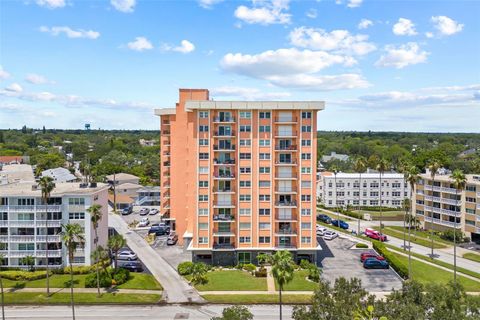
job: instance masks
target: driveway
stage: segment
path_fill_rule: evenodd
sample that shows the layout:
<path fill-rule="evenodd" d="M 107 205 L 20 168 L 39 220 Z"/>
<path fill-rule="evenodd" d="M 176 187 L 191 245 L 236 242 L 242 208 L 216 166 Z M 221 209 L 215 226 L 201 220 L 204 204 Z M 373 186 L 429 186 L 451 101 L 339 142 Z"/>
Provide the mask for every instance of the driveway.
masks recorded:
<path fill-rule="evenodd" d="M 319 251 L 318 258 L 318 265 L 323 268 L 323 273 L 322 277 L 329 280 L 333 283 L 335 279 L 340 277 L 351 278 L 360 278 L 362 285 L 368 292 L 378 292 L 389 291 L 393 289 L 400 289 L 402 286 L 402 281 L 392 269 L 364 269 L 360 261 L 360 254 L 368 250 L 350 249 L 356 244 L 348 239 L 337 237 L 335 240 L 325 241 L 321 238 L 318 238 L 318 242 L 322 246 L 323 250 Z"/>

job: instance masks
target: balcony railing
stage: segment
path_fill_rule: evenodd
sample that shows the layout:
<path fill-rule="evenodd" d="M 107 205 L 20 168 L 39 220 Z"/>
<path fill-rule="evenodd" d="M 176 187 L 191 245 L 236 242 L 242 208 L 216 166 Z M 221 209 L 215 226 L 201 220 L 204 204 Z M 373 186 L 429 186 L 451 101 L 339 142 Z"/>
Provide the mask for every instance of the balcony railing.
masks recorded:
<path fill-rule="evenodd" d="M 170 167 L 170 162 L 163 162 L 163 166 L 168 167 Z"/>
<path fill-rule="evenodd" d="M 170 121 L 168 120 L 163 120 L 162 123 L 162 125 L 170 125 Z"/>
<path fill-rule="evenodd" d="M 280 151 L 297 151 L 297 146 L 295 145 L 287 145 L 289 146 L 281 145 L 276 145 L 275 148 L 275 150 Z"/>
<path fill-rule="evenodd" d="M 62 206 L 60 205 L 37 205 L 36 208 L 37 211 L 57 212 L 61 212 L 62 210 Z"/>
<path fill-rule="evenodd" d="M 280 229 L 276 230 L 276 233 L 279 235 L 295 235 L 297 233 L 296 230 L 290 228 L 286 228 L 284 229 Z"/>
<path fill-rule="evenodd" d="M 235 118 L 233 117 L 214 117 L 213 122 L 216 123 L 231 123 L 235 122 Z"/>
<path fill-rule="evenodd" d="M 8 227 L 9 221 L 7 220 L 0 220 L 0 227 Z"/>
<path fill-rule="evenodd" d="M 235 136 L 235 131 L 231 130 L 233 131 L 227 132 L 222 132 L 216 131 L 214 132 L 214 136 L 219 137 L 231 137 Z"/>
<path fill-rule="evenodd" d="M 295 117 L 275 117 L 274 120 L 277 123 L 295 123 L 297 122 L 297 118 Z"/>
<path fill-rule="evenodd" d="M 62 250 L 48 250 L 48 254 L 49 258 L 57 257 L 61 257 L 62 255 Z M 47 250 L 36 250 L 36 257 L 46 257 L 47 252 L 45 251 Z"/>
<path fill-rule="evenodd" d="M 214 243 L 213 245 L 213 249 L 218 250 L 234 250 L 235 248 L 234 244 L 230 243 L 224 243 L 218 244 L 220 243 Z"/>
<path fill-rule="evenodd" d="M 275 176 L 276 179 L 295 179 L 297 178 L 295 174 L 293 173 L 277 173 Z"/>
<path fill-rule="evenodd" d="M 214 150 L 217 151 L 234 151 L 235 149 L 235 145 L 229 145 L 225 146 L 224 144 L 224 146 L 218 145 L 214 145 Z"/>
<path fill-rule="evenodd" d="M 297 192 L 295 188 L 293 187 L 277 187 L 275 190 L 275 192 L 282 193 L 295 193 Z"/>
<path fill-rule="evenodd" d="M 215 203 L 214 202 L 214 207 L 218 208 L 222 208 L 222 207 L 226 208 L 230 208 L 235 207 L 235 205 L 234 203 L 230 201 L 231 202 L 225 201 L 219 201 Z"/>
<path fill-rule="evenodd" d="M 281 214 L 283 215 L 277 214 L 276 216 L 276 220 L 281 221 L 293 221 L 297 220 L 295 215 L 287 215 Z"/>
<path fill-rule="evenodd" d="M 219 179 L 233 179 L 235 178 L 235 174 L 233 173 L 216 173 L 215 175 L 214 173 L 214 178 Z"/>
<path fill-rule="evenodd" d="M 292 159 L 288 160 L 276 160 L 275 163 L 277 165 L 294 165 L 296 164 L 296 160 L 295 159 Z"/>
<path fill-rule="evenodd" d="M 9 211 L 28 211 L 30 212 L 35 210 L 35 206 L 33 205 L 12 205 L 8 206 Z"/>
<path fill-rule="evenodd" d="M 35 255 L 35 251 L 33 250 L 10 250 L 9 253 L 9 257 L 12 258 L 22 258 L 28 256 L 33 256 Z"/>
<path fill-rule="evenodd" d="M 297 206 L 297 202 L 295 201 L 276 201 L 275 204 L 275 206 L 286 207 L 295 207 Z"/>
<path fill-rule="evenodd" d="M 232 230 L 215 230 L 214 228 L 213 233 L 213 235 L 217 237 L 233 237 L 235 235 Z"/>
<path fill-rule="evenodd" d="M 425 216 L 425 220 L 428 222 L 432 222 L 433 219 L 433 223 L 438 224 L 444 225 L 450 227 L 457 228 L 461 228 L 461 224 L 460 223 L 456 223 L 456 225 L 454 222 L 442 220 L 442 219 L 433 218 L 431 217 Z"/>
<path fill-rule="evenodd" d="M 170 135 L 170 130 L 163 130 L 162 133 L 164 135 Z"/>
<path fill-rule="evenodd" d="M 219 187 L 215 188 L 215 187 L 211 190 L 215 193 L 231 193 L 235 192 L 233 187 L 225 188 L 221 188 Z"/>
<path fill-rule="evenodd" d="M 297 132 L 295 131 L 275 131 L 275 136 L 278 137 L 295 137 L 297 136 Z"/>
<path fill-rule="evenodd" d="M 219 214 L 217 215 L 213 215 L 213 221 L 221 221 L 219 222 L 226 221 L 232 221 L 234 220 L 234 216 L 233 215 Z"/>
<path fill-rule="evenodd" d="M 219 165 L 234 165 L 235 163 L 235 159 L 230 159 L 220 160 L 215 158 L 214 160 L 214 164 Z"/>
<path fill-rule="evenodd" d="M 277 243 L 276 242 L 275 247 L 279 248 L 292 249 L 296 248 L 295 244 L 293 243 Z"/>

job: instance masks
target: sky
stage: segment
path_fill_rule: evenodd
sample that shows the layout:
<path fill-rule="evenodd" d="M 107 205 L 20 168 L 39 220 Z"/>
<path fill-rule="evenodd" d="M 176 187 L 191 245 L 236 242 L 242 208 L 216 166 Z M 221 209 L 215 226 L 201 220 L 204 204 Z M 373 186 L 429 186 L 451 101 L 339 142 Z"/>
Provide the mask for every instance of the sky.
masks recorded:
<path fill-rule="evenodd" d="M 184 1 L 138 0 L 8 0 L 0 2 L 0 128 L 42 127 L 51 128 L 80 129 L 88 122 L 95 129 L 159 129 L 159 120 L 153 113 L 154 108 L 173 107 L 178 99 L 178 88 L 208 88 L 214 100 L 320 100 L 326 103 L 326 109 L 318 113 L 318 130 L 352 131 L 480 132 L 480 1 L 396 1 L 344 0 L 298 1 L 276 0 L 232 1 L 212 0 Z"/>

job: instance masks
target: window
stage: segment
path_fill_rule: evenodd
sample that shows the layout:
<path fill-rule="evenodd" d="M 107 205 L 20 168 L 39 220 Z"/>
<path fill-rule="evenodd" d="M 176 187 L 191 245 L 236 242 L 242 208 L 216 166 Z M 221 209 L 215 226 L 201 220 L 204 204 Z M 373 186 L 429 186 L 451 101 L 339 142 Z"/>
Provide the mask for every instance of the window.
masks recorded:
<path fill-rule="evenodd" d="M 312 115 L 312 113 L 310 112 L 302 112 L 302 119 L 311 119 Z"/>
<path fill-rule="evenodd" d="M 310 216 L 311 214 L 311 209 L 301 209 L 301 215 L 304 216 Z"/>
<path fill-rule="evenodd" d="M 270 229 L 270 223 L 268 222 L 260 222 L 259 225 L 259 229 L 261 230 L 265 230 Z"/>
<path fill-rule="evenodd" d="M 260 208 L 259 211 L 259 215 L 262 216 L 269 216 L 270 214 L 270 209 L 266 208 Z"/>
<path fill-rule="evenodd" d="M 250 180 L 246 180 L 244 181 L 240 181 L 240 187 L 245 187 L 243 188 L 247 187 L 251 187 L 251 182 Z"/>
<path fill-rule="evenodd" d="M 263 244 L 270 243 L 270 237 L 266 236 L 260 236 L 259 239 L 259 243 Z"/>
<path fill-rule="evenodd" d="M 240 208 L 239 212 L 240 216 L 250 216 L 251 214 L 251 209 L 247 208 Z"/>
<path fill-rule="evenodd" d="M 208 174 L 209 170 L 209 168 L 207 167 L 199 167 L 199 173 L 202 174 Z"/>
<path fill-rule="evenodd" d="M 378 197 L 379 196 L 379 192 L 370 192 L 370 197 Z"/>
<path fill-rule="evenodd" d="M 301 225 L 301 229 L 306 230 L 312 229 L 311 228 L 311 223 L 309 222 L 302 222 Z"/>
<path fill-rule="evenodd" d="M 475 221 L 467 220 L 466 218 L 465 223 L 469 225 L 475 226 Z"/>
<path fill-rule="evenodd" d="M 242 111 L 238 114 L 240 114 L 240 118 L 245 119 L 251 119 L 251 112 L 249 111 Z"/>
<path fill-rule="evenodd" d="M 85 199 L 83 198 L 69 198 L 69 205 L 85 205 Z"/>
<path fill-rule="evenodd" d="M 392 192 L 392 196 L 396 197 L 400 197 L 401 196 L 401 192 Z"/>
<path fill-rule="evenodd" d="M 301 170 L 302 174 L 310 174 L 311 172 L 311 167 L 302 167 Z"/>
<path fill-rule="evenodd" d="M 251 146 L 251 140 L 249 139 L 241 139 L 240 142 L 240 146 Z"/>
<path fill-rule="evenodd" d="M 259 187 L 270 187 L 270 181 L 259 181 Z"/>
<path fill-rule="evenodd" d="M 199 145 L 202 146 L 208 146 L 209 144 L 209 143 L 208 139 L 199 139 Z"/>
<path fill-rule="evenodd" d="M 466 213 L 471 214 L 475 214 L 475 209 L 472 209 L 466 208 Z"/>
<path fill-rule="evenodd" d="M 247 264 L 251 263 L 251 256 L 250 252 L 239 252 L 238 255 L 238 260 L 240 264 Z"/>
<path fill-rule="evenodd" d="M 394 182 L 393 184 L 392 182 L 392 188 L 400 188 L 401 186 L 401 184 L 399 183 Z"/>
<path fill-rule="evenodd" d="M 200 111 L 199 114 L 199 118 L 208 118 L 208 111 Z"/>
<path fill-rule="evenodd" d="M 259 144 L 260 146 L 264 146 L 267 147 L 271 145 L 271 141 L 267 139 L 261 139 L 260 141 L 259 139 Z"/>
<path fill-rule="evenodd" d="M 311 242 L 311 237 L 306 237 L 302 236 L 301 239 L 301 243 L 304 244 L 310 244 Z"/>
<path fill-rule="evenodd" d="M 466 202 L 475 203 L 476 201 L 476 199 L 471 197 L 466 197 Z"/>
<path fill-rule="evenodd" d="M 250 202 L 251 200 L 251 195 L 240 195 L 239 197 L 240 201 L 245 202 Z"/>
<path fill-rule="evenodd" d="M 251 228 L 251 223 L 247 222 L 249 223 L 242 222 L 244 223 L 239 223 L 239 226 L 240 230 L 250 230 Z"/>
<path fill-rule="evenodd" d="M 207 216 L 209 214 L 209 210 L 206 208 L 199 208 L 198 211 L 198 215 L 203 216 Z"/>
<path fill-rule="evenodd" d="M 302 126 L 302 132 L 311 132 L 311 126 Z"/>
<path fill-rule="evenodd" d="M 208 244 L 208 237 L 198 237 L 198 243 L 201 244 Z"/>
<path fill-rule="evenodd" d="M 398 207 L 401 205 L 401 201 L 399 200 L 392 200 L 392 205 Z"/>
<path fill-rule="evenodd" d="M 311 154 L 309 153 L 302 153 L 301 156 L 302 160 L 310 160 L 311 158 Z"/>
<path fill-rule="evenodd" d="M 34 250 L 35 248 L 35 244 L 33 243 L 19 243 L 18 245 L 18 249 L 21 251 L 30 250 Z"/>
<path fill-rule="evenodd" d="M 208 181 L 199 181 L 199 186 L 200 188 L 204 188 L 208 187 Z"/>
<path fill-rule="evenodd" d="M 208 230 L 208 223 L 198 223 L 198 229 L 201 230 Z"/>
<path fill-rule="evenodd" d="M 301 181 L 301 187 L 304 188 L 311 188 L 311 181 Z"/>
<path fill-rule="evenodd" d="M 302 146 L 311 146 L 311 140 L 302 140 Z"/>
<path fill-rule="evenodd" d="M 251 126 L 249 125 L 241 125 L 240 128 L 240 132 L 251 132 Z"/>
<path fill-rule="evenodd" d="M 271 130 L 270 126 L 259 126 L 259 132 L 270 132 L 270 128 Z"/>
<path fill-rule="evenodd" d="M 424 215 L 424 211 L 420 210 L 416 210 L 416 214 L 419 215 Z"/>
<path fill-rule="evenodd" d="M 251 153 L 240 153 L 240 159 L 245 160 L 251 159 Z"/>
<path fill-rule="evenodd" d="M 247 174 L 251 173 L 251 168 L 249 167 L 240 167 L 240 173 L 243 174 Z"/>
<path fill-rule="evenodd" d="M 208 202 L 208 195 L 199 195 L 198 198 L 199 202 Z"/>
<path fill-rule="evenodd" d="M 199 153 L 199 159 L 202 160 L 208 160 L 209 156 L 209 154 L 207 153 Z"/>
<path fill-rule="evenodd" d="M 83 212 L 69 212 L 69 219 L 74 220 L 81 220 L 85 219 L 85 213 Z"/>
<path fill-rule="evenodd" d="M 73 261 L 72 263 L 77 264 L 81 264 L 85 263 L 85 257 L 83 256 L 74 256 Z"/>
<path fill-rule="evenodd" d="M 260 167 L 259 169 L 259 173 L 262 174 L 269 174 L 270 172 L 270 167 Z"/>
<path fill-rule="evenodd" d="M 199 127 L 199 131 L 202 132 L 208 132 L 209 130 L 208 125 L 200 125 Z"/>
<path fill-rule="evenodd" d="M 466 187 L 466 191 L 476 192 L 476 186 L 474 185 L 467 185 Z"/>
<path fill-rule="evenodd" d="M 251 241 L 251 237 L 247 236 L 243 236 L 239 237 L 239 242 L 242 243 L 250 243 Z"/>
<path fill-rule="evenodd" d="M 259 201 L 270 201 L 270 195 L 259 195 Z"/>
<path fill-rule="evenodd" d="M 311 195 L 301 195 L 301 201 L 304 202 L 310 202 L 311 200 Z"/>
<path fill-rule="evenodd" d="M 270 153 L 260 153 L 259 155 L 259 159 L 262 160 L 270 160 Z"/>
<path fill-rule="evenodd" d="M 270 119 L 271 117 L 271 113 L 269 112 L 259 112 L 259 118 L 262 119 Z"/>

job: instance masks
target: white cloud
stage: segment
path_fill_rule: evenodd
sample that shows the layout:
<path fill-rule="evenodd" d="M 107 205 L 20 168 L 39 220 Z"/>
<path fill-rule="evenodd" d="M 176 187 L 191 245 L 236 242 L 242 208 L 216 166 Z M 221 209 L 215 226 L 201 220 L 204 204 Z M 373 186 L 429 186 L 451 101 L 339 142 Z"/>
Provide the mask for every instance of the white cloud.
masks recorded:
<path fill-rule="evenodd" d="M 136 0 L 111 0 L 110 2 L 113 7 L 117 10 L 121 12 L 128 13 L 130 13 L 134 11 L 134 8 L 136 4 Z"/>
<path fill-rule="evenodd" d="M 435 25 L 434 26 L 438 31 L 441 35 L 449 36 L 459 32 L 463 30 L 464 24 L 461 24 L 450 18 L 446 16 L 434 16 L 431 18 L 431 22 Z"/>
<path fill-rule="evenodd" d="M 256 88 L 237 87 L 229 86 L 222 86 L 210 90 L 212 96 L 221 97 L 234 97 L 239 98 L 243 100 L 273 100 L 289 98 L 291 94 L 287 92 L 270 92 L 262 91 Z"/>
<path fill-rule="evenodd" d="M 385 67 L 394 67 L 398 69 L 403 68 L 407 66 L 426 62 L 429 53 L 425 51 L 422 51 L 418 44 L 414 42 L 411 42 L 400 46 L 388 45 L 385 48 L 386 54 L 382 55 L 379 60 L 375 64 L 376 66 Z"/>
<path fill-rule="evenodd" d="M 312 8 L 310 9 L 306 12 L 306 16 L 309 18 L 313 19 L 317 18 L 318 14 L 317 10 Z"/>
<path fill-rule="evenodd" d="M 349 0 L 348 5 L 347 3 L 347 7 L 351 8 L 355 8 L 360 6 L 362 4 L 363 0 Z"/>
<path fill-rule="evenodd" d="M 431 32 L 426 32 L 425 35 L 427 38 L 433 38 L 434 36 L 435 35 Z"/>
<path fill-rule="evenodd" d="M 41 75 L 35 74 L 28 74 L 25 79 L 26 81 L 31 83 L 34 84 L 43 84 L 52 83 L 47 78 Z"/>
<path fill-rule="evenodd" d="M 127 43 L 127 47 L 132 50 L 141 52 L 141 51 L 154 49 L 153 48 L 153 46 L 151 43 L 147 38 L 143 37 L 136 37 L 134 41 Z"/>
<path fill-rule="evenodd" d="M 97 39 L 100 35 L 100 33 L 96 31 L 90 30 L 76 29 L 78 30 L 71 29 L 70 27 L 64 26 L 57 26 L 51 27 L 41 26 L 39 30 L 42 32 L 48 33 L 54 36 L 57 36 L 63 33 L 69 38 L 78 38 Z"/>
<path fill-rule="evenodd" d="M 168 44 L 164 44 L 162 47 L 162 50 L 167 51 L 173 51 L 182 53 L 186 54 L 187 53 L 193 52 L 195 49 L 195 45 L 189 41 L 187 40 L 182 40 L 180 46 L 173 46 Z"/>
<path fill-rule="evenodd" d="M 371 26 L 373 25 L 373 21 L 372 21 L 368 19 L 361 19 L 361 20 L 358 25 L 358 29 L 366 29 Z"/>
<path fill-rule="evenodd" d="M 399 18 L 398 22 L 394 25 L 392 30 L 395 35 L 406 35 L 410 36 L 418 34 L 417 33 L 415 29 L 415 25 L 411 20 L 404 18 Z"/>
<path fill-rule="evenodd" d="M 328 75 L 319 75 L 301 74 L 289 76 L 273 76 L 268 79 L 273 84 L 280 87 L 308 90 L 328 91 L 346 89 L 365 88 L 372 85 L 364 78 L 360 74 L 350 74 Z"/>
<path fill-rule="evenodd" d="M 60 8 L 65 7 L 66 3 L 65 0 L 35 0 L 36 4 L 40 6 L 49 8 L 50 9 Z"/>
<path fill-rule="evenodd" d="M 3 69 L 3 68 L 0 64 L 0 80 L 2 80 L 6 79 L 10 77 L 10 73 L 9 73 Z"/>
<path fill-rule="evenodd" d="M 13 83 L 11 84 L 7 87 L 4 89 L 9 92 L 19 93 L 23 91 L 23 88 L 17 83 Z"/>
<path fill-rule="evenodd" d="M 285 12 L 289 9 L 289 0 L 253 0 L 253 7 L 251 8 L 242 5 L 237 8 L 234 13 L 235 17 L 249 24 L 259 24 L 263 25 L 276 24 L 287 24 L 291 22 L 291 14 Z"/>
<path fill-rule="evenodd" d="M 206 9 L 210 9 L 215 5 L 224 1 L 225 0 L 198 0 L 199 5 L 204 8 Z"/>
<path fill-rule="evenodd" d="M 298 47 L 308 48 L 318 50 L 332 51 L 337 53 L 341 53 L 359 55 L 364 55 L 376 49 L 376 47 L 373 43 L 367 42 L 368 38 L 368 35 L 352 35 L 346 30 L 335 30 L 328 32 L 322 29 L 316 29 L 304 27 L 299 27 L 291 31 L 289 35 L 290 42 L 294 45 Z"/>

